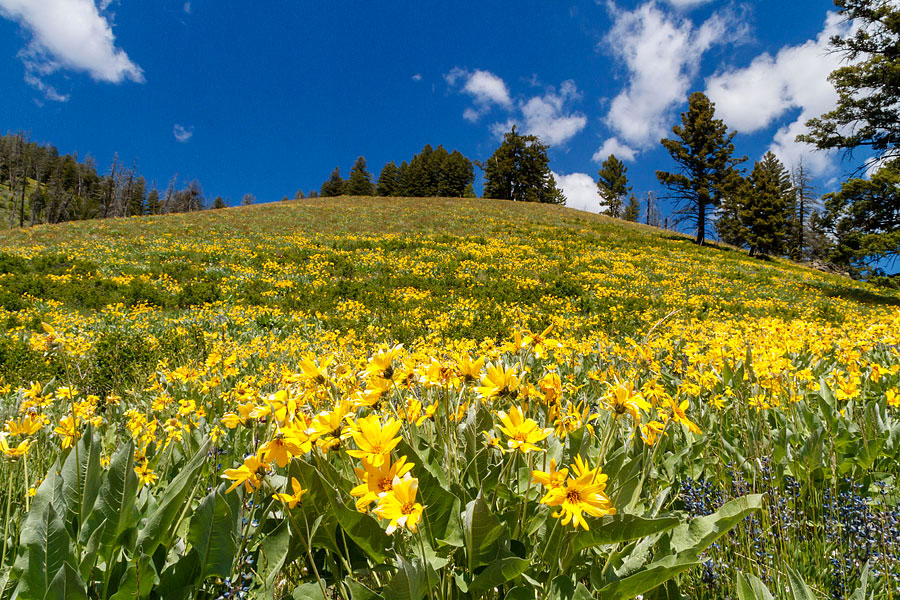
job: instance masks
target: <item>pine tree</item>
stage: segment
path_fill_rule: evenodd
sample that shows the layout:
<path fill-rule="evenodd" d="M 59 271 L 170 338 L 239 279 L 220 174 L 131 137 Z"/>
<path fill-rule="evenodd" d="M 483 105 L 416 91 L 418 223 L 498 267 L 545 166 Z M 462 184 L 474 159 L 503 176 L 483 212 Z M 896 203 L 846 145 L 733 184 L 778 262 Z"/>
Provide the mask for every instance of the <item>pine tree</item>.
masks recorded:
<path fill-rule="evenodd" d="M 359 156 L 351 169 L 350 175 L 345 190 L 346 194 L 352 196 L 373 196 L 375 192 L 375 188 L 371 180 L 371 175 L 368 171 L 366 161 L 363 156 Z"/>
<path fill-rule="evenodd" d="M 640 214 L 640 203 L 632 192 L 630 196 L 629 201 L 624 211 L 623 218 L 627 221 L 635 222 L 638 221 Z"/>
<path fill-rule="evenodd" d="M 376 195 L 387 197 L 399 195 L 400 181 L 400 170 L 393 161 L 389 161 L 382 169 L 377 182 L 376 191 Z"/>
<path fill-rule="evenodd" d="M 325 197 L 331 197 L 343 195 L 345 192 L 345 182 L 341 176 L 339 167 L 336 167 L 329 178 L 322 186 L 320 192 L 320 196 Z"/>
<path fill-rule="evenodd" d="M 624 198 L 631 190 L 631 186 L 628 186 L 627 169 L 624 163 L 611 154 L 602 164 L 598 173 L 599 177 L 597 183 L 598 191 L 605 207 L 604 214 L 617 218 L 621 216 Z"/>
<path fill-rule="evenodd" d="M 222 197 L 221 196 L 217 196 L 214 201 L 213 205 L 213 209 L 221 209 L 226 207 L 226 205 Z"/>
<path fill-rule="evenodd" d="M 242 198 L 241 203 L 242 206 L 248 206 L 253 204 L 257 201 L 254 195 L 249 193 L 245 193 Z"/>
<path fill-rule="evenodd" d="M 848 152 L 860 147 L 870 147 L 879 158 L 900 157 L 900 4 L 886 0 L 834 0 L 840 15 L 856 25 L 845 37 L 835 36 L 830 40 L 833 51 L 843 56 L 845 65 L 832 72 L 829 77 L 838 95 L 838 102 L 834 110 L 807 122 L 809 133 L 798 136 L 797 140 L 813 144 L 819 149 L 842 149 Z"/>
<path fill-rule="evenodd" d="M 298 189 L 295 194 L 294 197 L 295 200 L 307 198 L 302 190 L 303 189 Z"/>
<path fill-rule="evenodd" d="M 744 186 L 745 194 L 739 212 L 740 218 L 746 232 L 746 239 L 751 255 L 777 255 L 785 252 L 790 232 L 790 210 L 793 193 L 789 173 L 773 153 L 767 152 L 761 160 L 756 162 L 748 180 L 749 185 Z"/>
<path fill-rule="evenodd" d="M 565 203 L 565 197 L 558 188 L 549 167 L 548 146 L 542 144 L 536 136 L 518 134 L 514 125 L 512 130 L 504 135 L 504 140 L 490 158 L 482 165 L 485 173 L 484 196 L 490 198 L 559 204 Z"/>
<path fill-rule="evenodd" d="M 792 173 L 793 200 L 791 226 L 793 239 L 790 245 L 789 255 L 795 260 L 802 261 L 808 254 L 808 241 L 813 235 L 810 226 L 810 219 L 815 210 L 815 191 L 811 183 L 810 177 L 801 160 Z"/>
<path fill-rule="evenodd" d="M 720 204 L 726 186 L 735 166 L 744 160 L 733 158 L 734 146 L 732 140 L 736 132 L 729 133 L 723 121 L 714 118 L 715 106 L 702 92 L 695 92 L 690 95 L 688 111 L 681 114 L 682 125 L 673 126 L 673 132 L 678 139 L 663 138 L 661 142 L 679 166 L 679 173 L 656 171 L 657 179 L 670 190 L 669 198 L 674 199 L 678 205 L 678 220 L 687 220 L 696 224 L 697 230 L 696 244 L 704 244 L 707 223 L 712 209 Z"/>

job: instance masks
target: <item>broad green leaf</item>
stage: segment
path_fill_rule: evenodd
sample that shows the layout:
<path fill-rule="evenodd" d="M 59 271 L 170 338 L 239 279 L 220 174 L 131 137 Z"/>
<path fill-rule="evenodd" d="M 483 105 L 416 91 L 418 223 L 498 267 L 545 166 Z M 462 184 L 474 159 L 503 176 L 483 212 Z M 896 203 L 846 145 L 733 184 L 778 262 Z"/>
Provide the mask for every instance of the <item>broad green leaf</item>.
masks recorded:
<path fill-rule="evenodd" d="M 382 596 L 367 587 L 354 579 L 347 577 L 344 582 L 349 590 L 351 600 L 382 600 Z"/>
<path fill-rule="evenodd" d="M 156 592 L 160 598 L 170 599 L 179 598 L 193 598 L 194 584 L 200 575 L 199 559 L 196 552 L 189 552 L 167 567 L 160 573 L 159 582 Z"/>
<path fill-rule="evenodd" d="M 371 559 L 377 562 L 383 562 L 389 558 L 390 538 L 381 527 L 376 519 L 369 515 L 346 507 L 340 501 L 335 494 L 330 494 L 329 498 L 332 508 L 336 515 L 339 526 Z"/>
<path fill-rule="evenodd" d="M 86 580 L 90 579 L 91 572 L 96 564 L 99 547 L 106 525 L 106 520 L 103 520 L 92 533 L 87 543 L 82 549 L 81 558 L 79 565 L 79 570 L 82 577 Z"/>
<path fill-rule="evenodd" d="M 497 542 L 504 532 L 503 526 L 491 512 L 481 493 L 474 500 L 469 502 L 463 515 L 463 526 L 469 573 L 473 572 L 479 566 L 489 564 L 496 558 L 499 544 Z"/>
<path fill-rule="evenodd" d="M 230 506 L 221 492 L 225 487 L 220 486 L 201 501 L 191 518 L 188 536 L 188 541 L 197 553 L 199 559 L 200 575 L 201 580 L 211 576 L 228 577 L 231 573 L 233 561 L 237 550 L 232 524 L 233 515 Z"/>
<path fill-rule="evenodd" d="M 137 600 L 148 597 L 155 586 L 160 582 L 154 564 L 149 556 L 141 554 L 135 559 L 130 560 L 128 566 L 120 581 L 116 592 L 110 600 Z"/>
<path fill-rule="evenodd" d="M 651 563 L 628 577 L 609 583 L 599 590 L 599 600 L 628 600 L 645 593 L 661 585 L 686 570 L 701 564 L 692 555 L 684 556 L 676 556 L 670 555 L 658 561 Z"/>
<path fill-rule="evenodd" d="M 590 531 L 578 531 L 572 542 L 574 554 L 588 547 L 625 542 L 641 538 L 670 529 L 678 525 L 680 521 L 677 517 L 665 517 L 654 519 L 646 519 L 638 516 L 623 513 L 614 515 L 605 516 L 596 523 L 590 523 Z"/>
<path fill-rule="evenodd" d="M 498 587 L 515 578 L 523 572 L 529 567 L 530 560 L 516 557 L 497 558 L 477 575 L 469 586 L 469 593 L 476 597 L 485 592 L 493 588 Z"/>
<path fill-rule="evenodd" d="M 644 600 L 682 600 L 682 596 L 674 579 L 670 579 L 666 583 L 655 588 L 646 594 L 643 595 Z"/>
<path fill-rule="evenodd" d="M 21 554 L 15 566 L 21 571 L 16 597 L 20 600 L 43 600 L 57 574 L 62 571 L 66 562 L 73 562 L 72 541 L 67 532 L 63 521 L 51 503 L 47 503 L 32 508 L 23 524 L 20 539 Z"/>
<path fill-rule="evenodd" d="M 291 534 L 287 519 L 285 519 L 262 540 L 259 561 L 259 571 L 267 588 L 274 588 L 275 581 L 286 561 L 290 550 L 291 540 Z M 297 534 L 305 537 L 307 532 L 297 532 Z"/>
<path fill-rule="evenodd" d="M 583 584 L 575 582 L 570 576 L 560 575 L 553 579 L 550 583 L 550 588 L 548 596 L 548 600 L 592 600 L 592 595 Z"/>
<path fill-rule="evenodd" d="M 45 595 L 45 600 L 88 600 L 86 585 L 77 572 L 68 562 L 64 562 L 62 567 L 53 579 Z"/>
<path fill-rule="evenodd" d="M 80 529 L 85 523 L 94 505 L 100 487 L 102 470 L 100 464 L 100 443 L 89 427 L 77 444 L 70 452 L 64 463 L 61 473 L 63 484 L 63 496 L 67 510 L 66 521 L 73 526 L 72 530 L 77 538 Z"/>
<path fill-rule="evenodd" d="M 681 524 L 672 530 L 669 547 L 673 554 L 690 553 L 695 557 L 746 517 L 762 507 L 762 494 L 746 496 L 729 501 L 713 514 L 696 518 L 687 523 Z"/>
<path fill-rule="evenodd" d="M 526 586 L 516 586 L 508 591 L 503 600 L 535 600 L 536 594 L 534 589 Z"/>
<path fill-rule="evenodd" d="M 293 600 L 327 600 L 327 598 L 323 595 L 321 587 L 318 582 L 314 582 L 310 583 L 303 583 L 294 588 L 292 595 Z"/>
<path fill-rule="evenodd" d="M 193 488 L 202 467 L 206 460 L 210 441 L 207 440 L 198 451 L 169 484 L 160 499 L 157 507 L 148 517 L 138 536 L 136 546 L 139 551 L 152 556 L 157 547 L 167 539 L 171 539 L 172 535 L 171 529 L 176 519 L 183 510 L 186 498 Z"/>
<path fill-rule="evenodd" d="M 88 519 L 86 527 L 82 528 L 80 538 L 82 544 L 86 543 L 91 532 L 105 520 L 106 524 L 100 543 L 100 554 L 107 559 L 111 557 L 117 541 L 122 533 L 137 522 L 136 507 L 136 496 L 138 485 L 138 479 L 133 467 L 133 444 L 129 441 L 116 452 L 111 459 L 110 465 L 103 479 L 94 508 Z"/>
<path fill-rule="evenodd" d="M 745 574 L 738 571 L 736 579 L 736 584 L 738 600 L 775 600 L 771 593 L 762 581 L 757 577 L 750 573 Z"/>
<path fill-rule="evenodd" d="M 785 568 L 788 576 L 788 582 L 793 600 L 818 600 L 816 595 L 799 574 L 789 565 L 785 564 Z"/>
<path fill-rule="evenodd" d="M 429 576 L 432 587 L 438 582 L 437 575 L 433 571 L 426 577 L 425 565 L 417 559 L 411 562 L 397 554 L 397 571 L 385 588 L 384 593 L 386 600 L 422 600 L 428 592 Z"/>

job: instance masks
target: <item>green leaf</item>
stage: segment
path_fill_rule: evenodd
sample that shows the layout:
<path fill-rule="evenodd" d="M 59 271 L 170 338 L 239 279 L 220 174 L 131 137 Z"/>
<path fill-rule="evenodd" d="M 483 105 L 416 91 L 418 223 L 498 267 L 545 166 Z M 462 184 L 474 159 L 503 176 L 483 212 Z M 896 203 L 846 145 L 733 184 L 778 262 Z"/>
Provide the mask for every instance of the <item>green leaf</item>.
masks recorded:
<path fill-rule="evenodd" d="M 43 600 L 56 576 L 63 569 L 66 562 L 73 562 L 72 542 L 65 528 L 65 524 L 51 503 L 46 503 L 41 506 L 34 506 L 27 516 L 23 524 L 19 542 L 22 552 L 15 566 L 21 571 L 16 597 L 20 600 Z"/>
<path fill-rule="evenodd" d="M 641 538 L 670 529 L 678 525 L 680 521 L 677 517 L 665 517 L 654 519 L 646 519 L 638 516 L 623 513 L 614 515 L 605 516 L 596 524 L 591 524 L 590 531 L 578 531 L 573 541 L 573 554 L 590 547 L 625 542 Z"/>
<path fill-rule="evenodd" d="M 682 600 L 682 596 L 674 579 L 670 579 L 662 585 L 655 588 L 643 596 L 644 600 Z"/>
<path fill-rule="evenodd" d="M 350 593 L 351 600 L 383 600 L 381 595 L 378 594 L 361 583 L 353 579 L 348 577 L 344 581 Z"/>
<path fill-rule="evenodd" d="M 682 524 L 672 530 L 669 545 L 672 554 L 689 553 L 696 558 L 705 549 L 746 517 L 761 508 L 763 496 L 758 494 L 746 496 L 729 501 L 713 514 L 696 518 L 687 523 Z"/>
<path fill-rule="evenodd" d="M 656 588 L 686 570 L 701 564 L 692 555 L 684 556 L 675 556 L 671 555 L 652 563 L 631 575 L 622 579 L 609 583 L 599 590 L 599 600 L 628 600 Z"/>
<path fill-rule="evenodd" d="M 233 561 L 237 550 L 236 542 L 233 531 L 233 517 L 231 508 L 221 492 L 225 486 L 220 486 L 201 501 L 191 518 L 187 540 L 198 555 L 201 580 L 211 576 L 228 577 L 231 573 Z"/>
<path fill-rule="evenodd" d="M 517 577 L 527 569 L 530 564 L 530 560 L 516 557 L 508 557 L 497 559 L 490 563 L 481 573 L 477 575 L 469 586 L 469 593 L 476 597 L 485 592 L 491 589 L 499 586 Z"/>
<path fill-rule="evenodd" d="M 592 600 L 592 595 L 583 584 L 575 582 L 571 577 L 564 575 L 559 575 L 550 582 L 550 587 L 548 600 Z"/>
<path fill-rule="evenodd" d="M 80 529 L 85 523 L 94 505 L 100 486 L 102 470 L 100 464 L 100 443 L 89 427 L 74 449 L 69 452 L 62 469 L 61 474 L 63 485 L 62 490 L 67 510 L 67 522 L 72 525 L 72 530 L 77 538 Z"/>
<path fill-rule="evenodd" d="M 745 574 L 738 571 L 736 581 L 738 600 L 775 600 L 771 593 L 762 581 L 757 577 L 750 573 Z"/>
<path fill-rule="evenodd" d="M 318 582 L 300 584 L 295 587 L 292 593 L 292 598 L 295 600 L 322 600 L 326 599 Z"/>
<path fill-rule="evenodd" d="M 105 520 L 106 524 L 100 542 L 100 554 L 105 558 L 110 558 L 121 534 L 137 522 L 136 505 L 136 494 L 138 486 L 138 479 L 133 467 L 133 444 L 129 441 L 116 452 L 111 459 L 110 466 L 104 477 L 93 509 L 88 519 L 86 526 L 81 529 L 80 540 L 83 545 L 87 541 L 91 532 Z"/>
<path fill-rule="evenodd" d="M 817 600 L 817 596 L 815 594 L 798 573 L 789 565 L 785 564 L 785 568 L 787 572 L 789 585 L 793 600 Z"/>
<path fill-rule="evenodd" d="M 509 590 L 503 600 L 535 600 L 536 596 L 535 590 L 526 586 L 516 586 Z"/>
<path fill-rule="evenodd" d="M 160 575 L 159 585 L 155 591 L 159 597 L 167 600 L 177 598 L 193 598 L 194 592 L 194 583 L 199 577 L 200 572 L 199 559 L 196 552 L 190 552 L 182 556 L 178 560 L 164 568 Z"/>
<path fill-rule="evenodd" d="M 62 567 L 53 579 L 45 595 L 45 600 L 57 600 L 61 599 L 70 600 L 88 600 L 86 585 L 77 572 L 68 562 L 64 562 Z"/>
<path fill-rule="evenodd" d="M 867 595 L 869 579 L 869 563 L 867 562 L 864 566 L 860 576 L 859 584 L 851 595 L 848 600 L 867 600 Z"/>
<path fill-rule="evenodd" d="M 138 535 L 136 547 L 139 551 L 152 556 L 158 546 L 174 534 L 171 530 L 175 520 L 183 510 L 186 498 L 191 491 L 202 467 L 206 460 L 210 442 L 208 439 L 168 485 L 159 501 L 156 509 L 150 514 Z"/>
<path fill-rule="evenodd" d="M 291 533 L 286 518 L 262 540 L 259 561 L 259 571 L 267 588 L 274 588 L 275 581 L 286 561 L 289 554 L 291 542 Z M 297 532 L 297 535 L 305 537 L 307 532 Z"/>
<path fill-rule="evenodd" d="M 383 562 L 389 559 L 390 538 L 381 527 L 376 519 L 367 514 L 348 508 L 342 504 L 335 494 L 329 494 L 329 500 L 336 515 L 339 526 L 371 559 L 377 562 Z"/>
<path fill-rule="evenodd" d="M 97 556 L 100 544 L 107 521 L 104 519 L 91 534 L 86 545 L 83 547 L 79 569 L 82 577 L 88 581 L 90 578 L 91 572 L 96 564 Z"/>
<path fill-rule="evenodd" d="M 497 542 L 504 532 L 503 526 L 491 512 L 480 491 L 475 500 L 469 502 L 463 515 L 463 526 L 469 573 L 473 572 L 479 566 L 489 564 L 496 558 L 499 544 Z"/>
<path fill-rule="evenodd" d="M 141 554 L 136 561 L 130 561 L 127 568 L 120 581 L 117 591 L 110 600 L 137 600 L 148 597 L 153 589 L 159 581 L 155 566 L 149 556 Z"/>
<path fill-rule="evenodd" d="M 428 591 L 428 581 L 423 563 L 417 559 L 411 562 L 397 554 L 397 571 L 385 589 L 385 600 L 422 600 Z M 432 586 L 437 582 L 437 573 L 430 573 Z"/>

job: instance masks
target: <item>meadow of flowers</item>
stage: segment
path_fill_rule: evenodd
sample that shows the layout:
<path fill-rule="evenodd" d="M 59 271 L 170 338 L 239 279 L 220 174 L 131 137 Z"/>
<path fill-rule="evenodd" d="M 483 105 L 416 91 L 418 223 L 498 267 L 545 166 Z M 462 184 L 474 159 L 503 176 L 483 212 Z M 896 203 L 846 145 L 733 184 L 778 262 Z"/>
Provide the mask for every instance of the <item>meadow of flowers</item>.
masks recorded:
<path fill-rule="evenodd" d="M 728 249 L 697 248 L 678 235 L 556 207 L 475 200 L 338 199 L 294 202 L 176 216 L 84 222 L 0 234 L 0 468 L 3 521 L 0 598 L 338 598 L 349 600 L 725 598 L 900 598 L 900 295 L 778 261 L 760 261 Z"/>

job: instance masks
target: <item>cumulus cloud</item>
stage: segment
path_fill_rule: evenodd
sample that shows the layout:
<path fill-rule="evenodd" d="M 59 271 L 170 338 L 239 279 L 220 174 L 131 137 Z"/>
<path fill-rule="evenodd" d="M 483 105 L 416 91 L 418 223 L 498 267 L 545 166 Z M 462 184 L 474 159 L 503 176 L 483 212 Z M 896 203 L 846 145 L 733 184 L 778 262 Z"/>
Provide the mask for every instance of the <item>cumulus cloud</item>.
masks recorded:
<path fill-rule="evenodd" d="M 173 134 L 176 140 L 181 143 L 185 143 L 189 141 L 193 135 L 193 126 L 187 128 L 179 124 L 175 124 L 173 128 Z"/>
<path fill-rule="evenodd" d="M 492 124 L 489 129 L 499 139 L 515 125 L 525 134 L 537 136 L 545 143 L 551 146 L 562 145 L 586 127 L 587 119 L 584 114 L 570 109 L 571 104 L 580 100 L 581 96 L 574 81 L 568 80 L 562 83 L 558 90 L 554 87 L 546 88 L 543 94 L 524 99 L 513 99 L 505 82 L 489 71 L 480 70 L 470 71 L 456 67 L 444 76 L 448 84 L 473 98 L 473 105 L 464 109 L 463 118 L 473 123 L 478 121 L 496 105 L 506 112 L 507 119 Z"/>
<path fill-rule="evenodd" d="M 592 160 L 599 163 L 605 161 L 609 156 L 614 154 L 618 159 L 628 161 L 634 161 L 637 153 L 634 149 L 622 143 L 617 138 L 613 137 L 606 140 L 602 146 L 594 153 Z"/>
<path fill-rule="evenodd" d="M 806 121 L 832 109 L 837 102 L 837 95 L 827 76 L 842 63 L 840 55 L 829 53 L 829 41 L 832 36 L 847 34 L 850 26 L 836 13 L 829 13 L 822 30 L 816 38 L 799 45 L 783 47 L 775 56 L 767 53 L 757 56 L 747 67 L 722 71 L 707 79 L 707 94 L 716 104 L 717 115 L 740 132 L 750 133 L 770 126 L 789 113 L 794 114 L 799 109 L 794 121 L 780 127 L 775 135 L 770 149 L 789 166 L 797 164 L 801 160 L 815 175 L 820 175 L 832 167 L 832 156 L 822 152 L 813 152 L 811 146 L 795 142 L 796 135 L 804 133 Z"/>
<path fill-rule="evenodd" d="M 681 9 L 690 9 L 708 3 L 712 0 L 665 0 L 670 4 L 676 8 Z"/>
<path fill-rule="evenodd" d="M 50 86 L 43 82 L 43 78 L 57 70 L 64 69 L 88 73 L 94 80 L 117 83 L 127 80 L 144 82 L 142 69 L 131 61 L 125 52 L 116 46 L 111 26 L 92 0 L 0 0 L 0 15 L 17 22 L 31 33 L 31 40 L 18 55 L 26 67 L 26 81 L 43 91 L 49 99 L 57 99 L 53 95 L 61 96 Z"/>
<path fill-rule="evenodd" d="M 587 121 L 585 115 L 577 112 L 571 113 L 567 112 L 567 105 L 572 101 L 580 99 L 580 95 L 575 84 L 572 80 L 567 80 L 560 87 L 558 92 L 552 88 L 543 95 L 534 97 L 523 103 L 519 107 L 523 118 L 525 134 L 535 135 L 548 145 L 554 146 L 563 144 L 586 127 Z"/>
<path fill-rule="evenodd" d="M 599 213 L 601 200 L 596 183 L 590 175 L 583 173 L 574 173 L 563 175 L 553 173 L 554 179 L 566 198 L 565 206 L 595 213 Z"/>
<path fill-rule="evenodd" d="M 416 73 L 411 77 L 413 81 L 414 81 L 418 82 L 422 80 L 423 77 L 422 76 L 420 73 Z"/>
<path fill-rule="evenodd" d="M 624 64 L 628 72 L 627 86 L 612 101 L 605 121 L 618 139 L 632 148 L 643 149 L 655 145 L 669 130 L 673 110 L 686 99 L 692 80 L 696 77 L 703 54 L 714 45 L 742 38 L 746 30 L 727 12 L 715 14 L 698 26 L 683 16 L 662 10 L 654 0 L 631 11 L 616 10 L 615 22 L 604 43 L 611 53 Z"/>

